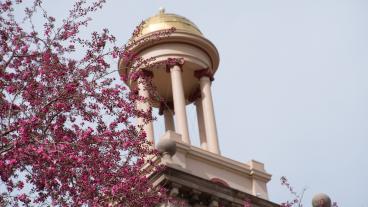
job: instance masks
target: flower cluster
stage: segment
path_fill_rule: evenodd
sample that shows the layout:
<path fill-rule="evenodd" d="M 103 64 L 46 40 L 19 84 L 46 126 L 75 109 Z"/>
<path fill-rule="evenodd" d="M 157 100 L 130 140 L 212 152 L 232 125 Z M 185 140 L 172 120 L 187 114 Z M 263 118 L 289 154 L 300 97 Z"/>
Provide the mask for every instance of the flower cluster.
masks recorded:
<path fill-rule="evenodd" d="M 144 60 L 128 49 L 139 42 L 132 42 L 122 47 L 115 46 L 115 38 L 106 28 L 101 32 L 93 32 L 90 39 L 83 39 L 78 33 L 91 22 L 90 14 L 102 8 L 105 1 L 101 0 L 88 4 L 83 0 L 76 1 L 67 18 L 62 21 L 61 25 L 57 25 L 54 17 L 48 15 L 42 6 L 41 0 L 35 0 L 31 6 L 26 8 L 24 21 L 18 22 L 15 17 L 14 10 L 22 1 L 5 0 L 0 3 L 0 167 L 0 183 L 6 187 L 0 189 L 0 205 L 39 205 L 43 204 L 57 206 L 152 206 L 166 199 L 164 189 L 153 188 L 148 179 L 148 175 L 160 169 L 146 159 L 158 154 L 146 139 L 144 131 L 131 124 L 132 120 L 138 117 L 152 120 L 152 115 L 136 110 L 135 103 L 142 98 L 129 91 L 111 75 L 117 70 L 111 70 L 108 62 L 109 58 L 118 58 L 127 59 L 132 62 L 131 67 L 136 68 L 143 64 L 149 64 L 149 60 Z M 33 16 L 40 11 L 45 21 L 42 31 L 37 31 L 32 23 Z M 171 31 L 156 34 L 155 38 L 161 38 Z M 31 31 L 26 30 L 23 22 L 28 22 Z M 133 40 L 139 33 L 139 26 L 133 34 Z"/>

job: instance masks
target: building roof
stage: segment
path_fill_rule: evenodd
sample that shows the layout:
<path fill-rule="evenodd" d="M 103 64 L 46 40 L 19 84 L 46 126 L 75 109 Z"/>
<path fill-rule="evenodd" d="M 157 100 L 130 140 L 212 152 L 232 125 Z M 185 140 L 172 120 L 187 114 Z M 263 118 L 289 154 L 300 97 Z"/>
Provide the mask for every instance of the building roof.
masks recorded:
<path fill-rule="evenodd" d="M 202 36 L 202 34 L 198 27 L 192 22 L 186 18 L 182 16 L 176 14 L 170 13 L 165 13 L 165 9 L 160 9 L 159 13 L 145 20 L 141 33 L 142 36 L 153 32 L 171 28 L 173 27 L 178 31 L 186 32 L 189 33 Z"/>

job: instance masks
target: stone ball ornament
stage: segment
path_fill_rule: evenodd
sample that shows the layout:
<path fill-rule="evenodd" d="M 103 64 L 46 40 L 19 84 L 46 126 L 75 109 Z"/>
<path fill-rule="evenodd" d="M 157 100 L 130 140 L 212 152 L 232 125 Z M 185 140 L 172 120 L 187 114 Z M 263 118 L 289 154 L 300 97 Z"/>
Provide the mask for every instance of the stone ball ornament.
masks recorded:
<path fill-rule="evenodd" d="M 176 142 L 174 140 L 166 138 L 162 139 L 160 139 L 156 147 L 158 151 L 162 154 L 168 153 L 171 157 L 172 156 L 176 153 Z"/>
<path fill-rule="evenodd" d="M 323 193 L 318 193 L 320 194 L 317 194 L 313 197 L 312 202 L 312 206 L 315 207 L 331 207 L 331 200 L 329 196 Z"/>

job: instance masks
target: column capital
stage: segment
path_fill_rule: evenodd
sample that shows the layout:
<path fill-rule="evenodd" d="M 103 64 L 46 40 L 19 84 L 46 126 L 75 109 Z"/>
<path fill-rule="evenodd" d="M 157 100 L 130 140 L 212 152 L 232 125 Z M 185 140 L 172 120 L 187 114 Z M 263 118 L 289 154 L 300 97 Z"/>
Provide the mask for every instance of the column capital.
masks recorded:
<path fill-rule="evenodd" d="M 159 115 L 163 115 L 165 110 L 168 110 L 169 109 L 173 111 L 174 107 L 172 102 L 160 102 L 159 113 Z"/>
<path fill-rule="evenodd" d="M 199 88 L 197 88 L 197 90 L 192 94 L 188 97 L 188 101 L 191 102 L 195 101 L 200 98 L 201 98 L 201 92 Z"/>
<path fill-rule="evenodd" d="M 153 76 L 154 76 L 152 71 L 150 70 L 143 69 L 142 72 L 142 76 L 145 77 L 153 78 Z"/>
<path fill-rule="evenodd" d="M 202 69 L 194 71 L 194 75 L 196 78 L 201 79 L 203 77 L 209 77 L 209 78 L 212 82 L 214 79 L 212 71 L 208 68 L 204 68 L 206 69 Z"/>
<path fill-rule="evenodd" d="M 182 72 L 182 66 L 183 66 L 185 61 L 184 60 L 183 58 L 168 58 L 166 61 L 166 72 L 170 72 L 170 69 L 174 66 L 176 65 L 180 67 L 180 68 Z"/>
<path fill-rule="evenodd" d="M 153 78 L 153 72 L 149 70 L 143 69 L 140 70 L 135 72 L 136 73 L 131 79 L 134 81 L 138 80 L 140 78 Z"/>

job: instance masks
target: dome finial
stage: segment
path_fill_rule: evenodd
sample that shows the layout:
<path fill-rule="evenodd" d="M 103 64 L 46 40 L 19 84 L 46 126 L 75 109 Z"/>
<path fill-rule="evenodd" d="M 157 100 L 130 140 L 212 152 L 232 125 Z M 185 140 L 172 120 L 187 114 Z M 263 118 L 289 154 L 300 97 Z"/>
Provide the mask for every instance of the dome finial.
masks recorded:
<path fill-rule="evenodd" d="M 323 193 L 318 193 L 320 194 L 317 194 L 313 197 L 312 202 L 312 206 L 315 207 L 331 207 L 331 200 L 329 196 Z"/>
<path fill-rule="evenodd" d="M 165 8 L 164 7 L 160 7 L 159 10 L 159 14 L 164 14 L 165 12 Z"/>

